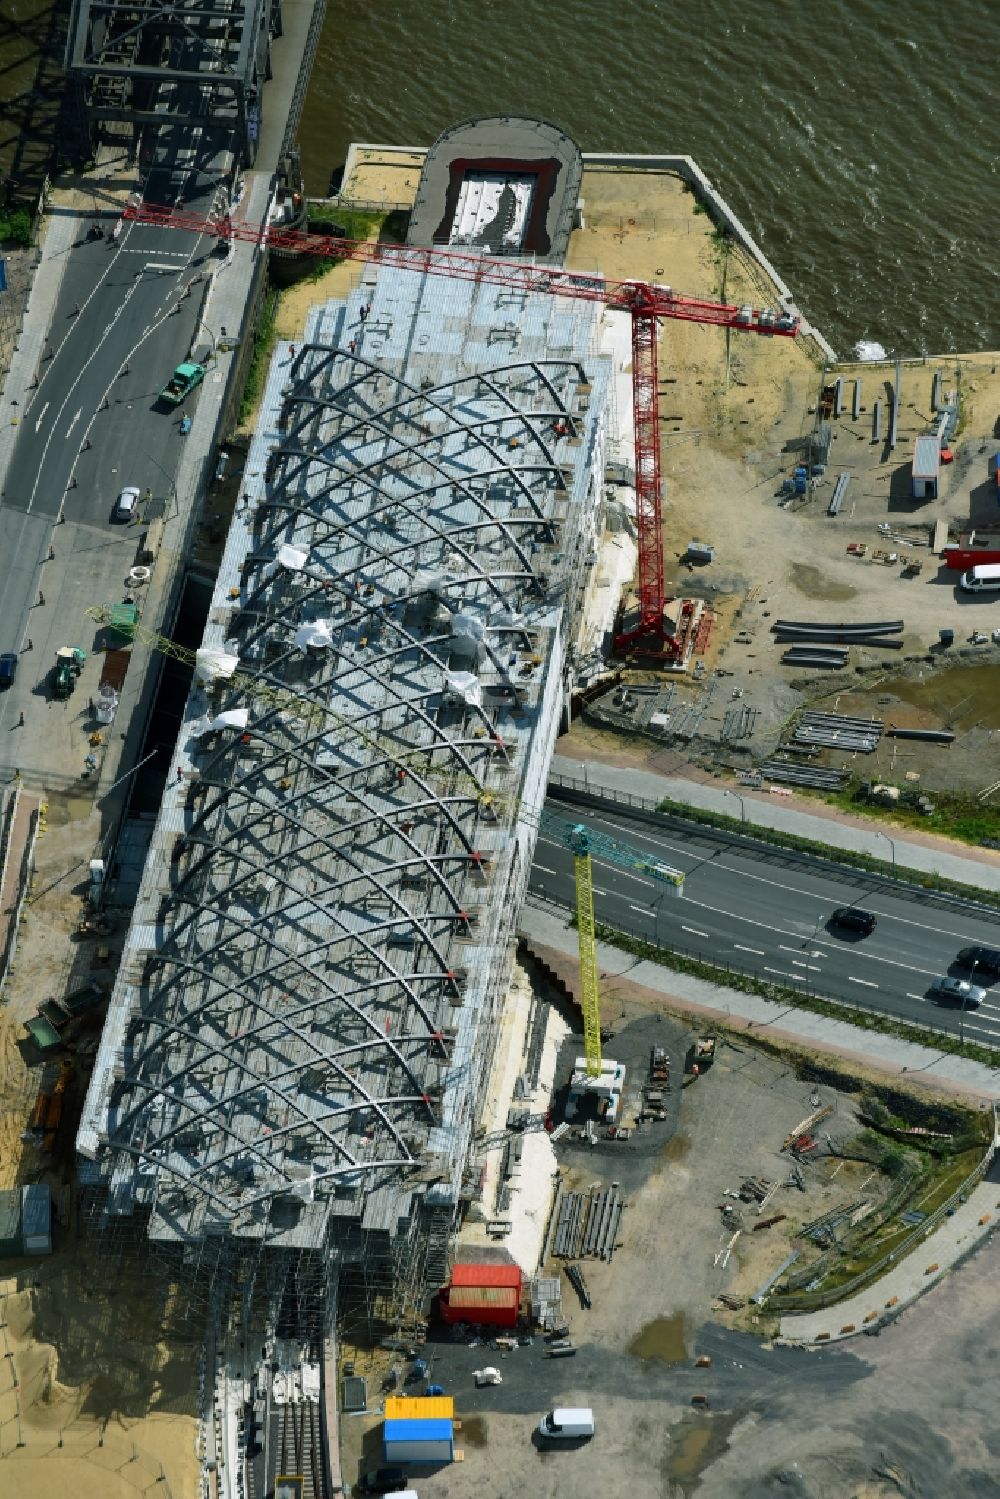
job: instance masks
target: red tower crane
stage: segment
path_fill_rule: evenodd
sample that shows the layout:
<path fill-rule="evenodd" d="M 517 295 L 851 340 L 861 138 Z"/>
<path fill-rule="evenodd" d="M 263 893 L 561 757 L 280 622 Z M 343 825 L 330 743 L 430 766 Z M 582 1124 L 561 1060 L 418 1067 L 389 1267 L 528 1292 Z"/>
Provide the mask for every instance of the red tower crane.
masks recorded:
<path fill-rule="evenodd" d="M 543 293 L 592 301 L 630 314 L 632 334 L 634 438 L 638 550 L 638 617 L 633 627 L 615 637 L 616 651 L 641 650 L 646 643 L 653 653 L 676 654 L 679 644 L 665 626 L 659 434 L 658 319 L 669 318 L 766 335 L 793 337 L 799 332 L 799 319 L 791 314 L 687 297 L 666 286 L 633 280 L 607 279 L 599 275 L 504 258 L 493 258 L 439 248 L 429 249 L 371 241 L 357 241 L 257 224 L 225 216 L 196 214 L 182 210 L 139 203 L 126 206 L 124 218 L 143 224 L 214 235 L 223 241 L 244 240 L 261 246 L 329 258 L 348 259 L 497 286 L 524 293 Z"/>

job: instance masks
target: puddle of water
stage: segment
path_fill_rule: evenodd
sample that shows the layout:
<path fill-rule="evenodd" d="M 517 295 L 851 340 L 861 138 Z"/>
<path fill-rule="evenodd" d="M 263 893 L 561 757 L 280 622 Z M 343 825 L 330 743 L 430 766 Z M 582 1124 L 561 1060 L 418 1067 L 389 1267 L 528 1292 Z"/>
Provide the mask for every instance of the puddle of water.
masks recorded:
<path fill-rule="evenodd" d="M 947 721 L 957 729 L 966 729 L 979 722 L 986 728 L 1000 728 L 1000 665 L 958 666 L 941 670 L 929 670 L 923 680 L 900 677 L 878 682 L 878 695 L 890 695 L 934 715 L 941 722 Z M 891 716 L 891 711 L 880 710 L 884 716 Z"/>
<path fill-rule="evenodd" d="M 809 564 L 795 563 L 790 566 L 789 575 L 793 586 L 808 597 L 828 601 L 845 601 L 855 597 L 858 591 L 852 586 L 833 582 L 821 569 Z"/>
<path fill-rule="evenodd" d="M 712 1437 L 711 1427 L 707 1426 L 690 1429 L 674 1444 L 670 1460 L 671 1477 L 677 1480 L 693 1477 L 697 1475 L 705 1459 Z"/>
<path fill-rule="evenodd" d="M 685 1157 L 690 1147 L 690 1141 L 685 1135 L 678 1133 L 673 1136 L 664 1147 L 662 1153 L 666 1161 L 677 1162 Z"/>
<path fill-rule="evenodd" d="M 656 1319 L 641 1330 L 630 1346 L 629 1352 L 641 1359 L 654 1360 L 670 1365 L 685 1362 L 688 1357 L 685 1320 L 681 1313 L 671 1317 Z"/>
<path fill-rule="evenodd" d="M 685 1424 L 673 1430 L 669 1453 L 665 1466 L 666 1477 L 686 1495 L 694 1493 L 699 1488 L 701 1478 L 707 1468 L 726 1451 L 737 1416 L 715 1416 L 691 1425 Z"/>
<path fill-rule="evenodd" d="M 462 1417 L 461 1437 L 465 1446 L 479 1448 L 486 1447 L 488 1439 L 486 1419 L 480 1415 Z"/>

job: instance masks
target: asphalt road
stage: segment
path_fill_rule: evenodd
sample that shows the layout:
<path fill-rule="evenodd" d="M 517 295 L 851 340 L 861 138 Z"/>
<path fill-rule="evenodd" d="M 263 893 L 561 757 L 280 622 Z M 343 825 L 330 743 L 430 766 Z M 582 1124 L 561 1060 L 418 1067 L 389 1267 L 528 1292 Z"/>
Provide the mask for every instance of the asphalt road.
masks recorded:
<path fill-rule="evenodd" d="M 200 332 L 207 351 L 219 330 L 198 330 L 198 292 L 181 300 L 184 287 L 200 273 L 208 274 L 218 261 L 214 238 L 120 222 L 116 239 L 109 238 L 116 221 L 104 218 L 105 240 L 88 240 L 89 221 L 81 220 L 80 237 L 69 252 L 58 303 L 52 312 L 47 356 L 40 365 L 38 387 L 19 396 L 21 424 L 0 499 L 0 556 L 3 560 L 3 585 L 0 591 L 0 651 L 21 651 L 32 632 L 32 609 L 58 610 L 59 599 L 48 597 L 39 605 L 49 545 L 59 541 L 58 520 L 61 509 L 69 521 L 107 533 L 110 542 L 124 529 L 109 523 L 117 494 L 127 484 L 150 490 L 159 507 L 172 500 L 183 440 L 177 432 L 182 412 L 159 408 L 157 394 Z M 209 207 L 219 186 L 205 172 L 203 186 L 190 195 L 198 206 Z M 65 624 L 73 639 L 81 632 L 77 617 Z M 197 394 L 184 409 L 194 410 Z"/>
<path fill-rule="evenodd" d="M 561 817 L 574 817 L 686 873 L 683 895 L 677 898 L 668 885 L 594 857 L 596 919 L 773 981 L 958 1032 L 961 1027 L 967 1037 L 1000 1047 L 1000 981 L 979 1008 L 965 1013 L 937 1002 L 926 994 L 933 977 L 951 972 L 969 977 L 953 964 L 958 949 L 973 942 L 1000 948 L 1000 916 L 848 869 L 831 870 L 776 848 L 753 847 L 709 828 L 687 830 L 676 824 L 663 831 L 619 811 L 605 813 L 552 800 L 548 806 Z M 548 835 L 539 836 L 530 888 L 568 906 L 573 904 L 572 854 Z M 862 937 L 828 925 L 834 908 L 854 904 L 876 913 L 878 924 L 871 936 Z"/>

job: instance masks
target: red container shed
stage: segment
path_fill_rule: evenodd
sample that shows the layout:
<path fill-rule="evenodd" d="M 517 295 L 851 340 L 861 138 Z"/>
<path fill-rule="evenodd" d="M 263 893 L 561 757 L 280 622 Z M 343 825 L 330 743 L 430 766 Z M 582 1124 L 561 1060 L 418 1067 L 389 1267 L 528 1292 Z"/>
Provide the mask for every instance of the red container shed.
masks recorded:
<path fill-rule="evenodd" d="M 511 1328 L 517 1325 L 522 1289 L 521 1269 L 514 1263 L 458 1263 L 453 1268 L 450 1283 L 440 1292 L 439 1303 L 442 1320 L 448 1323 L 465 1322 Z"/>

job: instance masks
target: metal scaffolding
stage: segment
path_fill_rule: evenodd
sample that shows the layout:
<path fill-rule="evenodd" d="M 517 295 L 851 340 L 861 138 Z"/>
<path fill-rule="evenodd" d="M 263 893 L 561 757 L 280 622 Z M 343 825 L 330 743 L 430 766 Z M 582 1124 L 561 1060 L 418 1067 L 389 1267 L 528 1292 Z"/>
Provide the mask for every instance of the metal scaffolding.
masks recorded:
<path fill-rule="evenodd" d="M 270 39 L 281 32 L 281 0 L 122 0 L 73 0 L 65 64 L 76 93 L 84 136 L 91 151 L 103 141 L 127 139 L 136 147 L 143 128 L 181 126 L 190 145 L 191 130 L 210 134 L 244 164 L 253 162 L 259 130 L 261 89 L 270 72 Z"/>
<path fill-rule="evenodd" d="M 150 1238 L 183 1272 L 189 1295 L 210 1298 L 226 1276 L 249 1324 L 256 1304 L 308 1331 L 330 1274 L 357 1285 L 370 1318 L 406 1320 L 447 1270 L 447 1238 L 470 1194 L 467 1154 L 506 991 L 516 917 L 530 868 L 534 822 L 516 817 L 521 800 L 539 807 L 562 711 L 568 630 L 585 585 L 603 484 L 603 418 L 610 364 L 593 349 L 599 308 L 524 296 L 515 319 L 504 291 L 389 271 L 314 315 L 307 343 L 275 356 L 261 426 L 248 460 L 244 503 L 233 524 L 164 801 L 81 1125 L 78 1148 L 101 1191 L 98 1219 L 105 1225 L 140 1214 Z"/>

